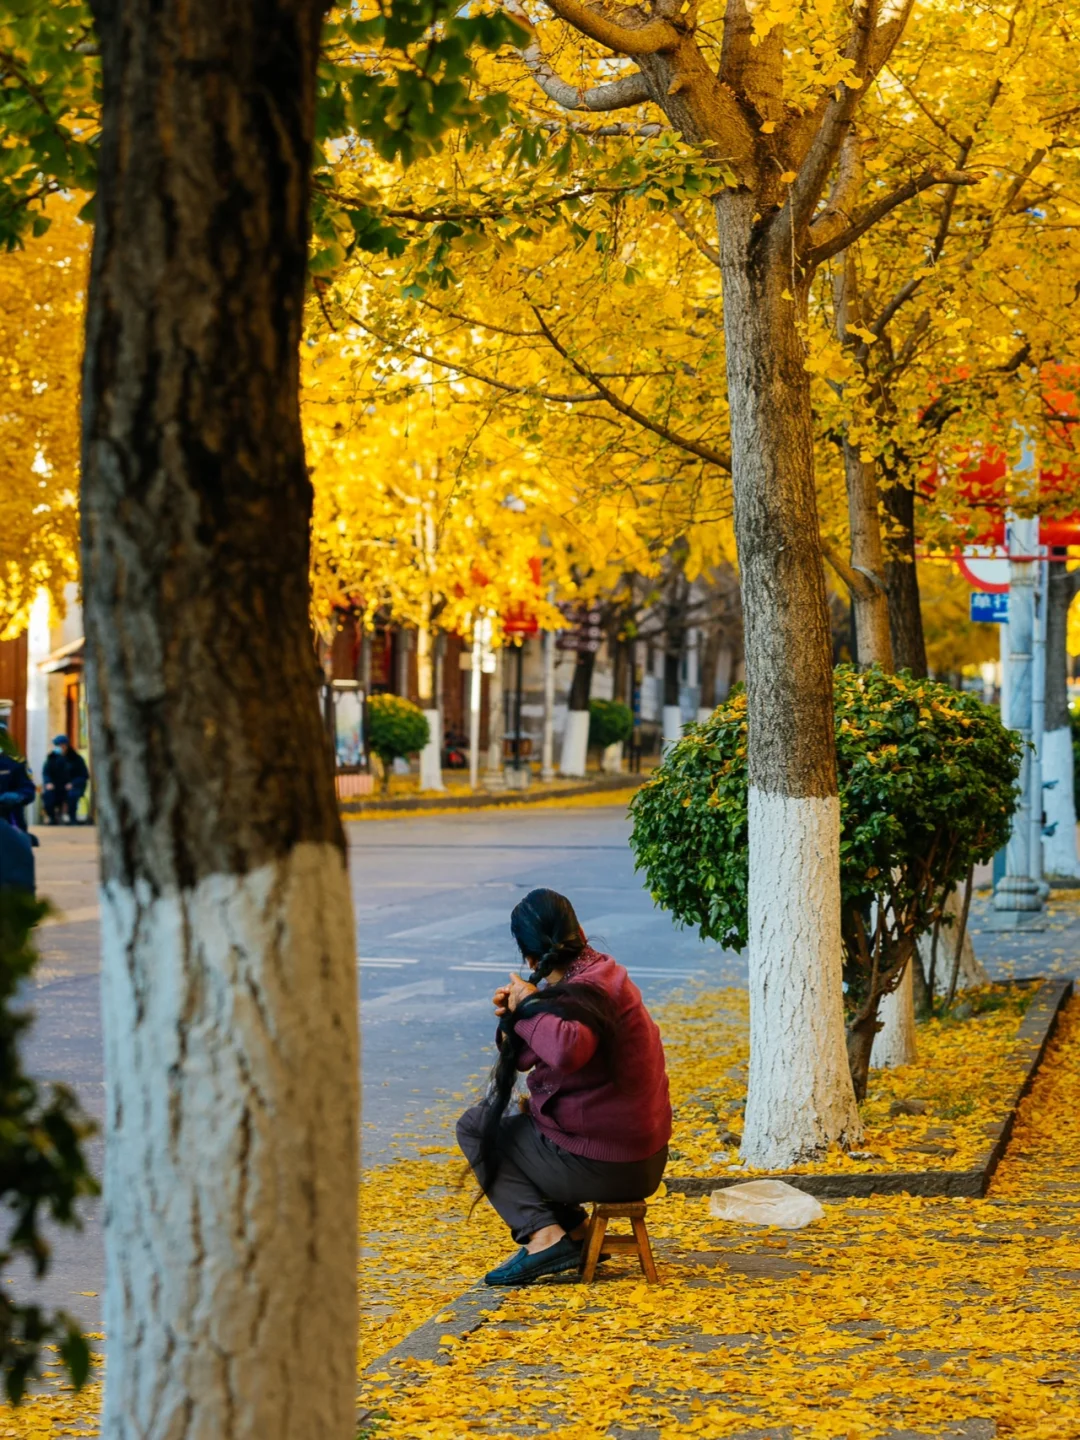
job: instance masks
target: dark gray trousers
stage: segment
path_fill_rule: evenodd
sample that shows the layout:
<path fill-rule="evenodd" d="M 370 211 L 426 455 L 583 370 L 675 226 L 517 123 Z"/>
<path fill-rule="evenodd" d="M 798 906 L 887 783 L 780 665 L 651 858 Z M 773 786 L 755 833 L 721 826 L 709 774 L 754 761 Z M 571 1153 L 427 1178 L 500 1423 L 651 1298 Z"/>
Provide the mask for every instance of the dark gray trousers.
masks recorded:
<path fill-rule="evenodd" d="M 513 1113 L 503 1120 L 499 1166 L 489 1186 L 478 1163 L 480 1127 L 484 1106 L 479 1104 L 466 1111 L 457 1122 L 457 1141 L 493 1208 L 508 1225 L 515 1241 L 522 1245 L 539 1229 L 555 1223 L 568 1233 L 586 1220 L 585 1203 L 645 1200 L 659 1188 L 667 1158 L 667 1147 L 644 1160 L 628 1162 L 599 1161 L 576 1155 L 554 1144 L 538 1130 L 529 1114 Z"/>

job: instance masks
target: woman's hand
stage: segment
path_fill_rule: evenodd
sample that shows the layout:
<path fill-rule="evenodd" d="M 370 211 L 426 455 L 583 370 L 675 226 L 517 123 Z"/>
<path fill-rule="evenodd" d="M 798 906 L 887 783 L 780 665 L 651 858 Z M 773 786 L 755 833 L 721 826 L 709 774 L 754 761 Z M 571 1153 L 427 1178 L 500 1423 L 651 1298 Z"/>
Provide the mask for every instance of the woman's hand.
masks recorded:
<path fill-rule="evenodd" d="M 509 985 L 504 985 L 497 988 L 493 995 L 492 999 L 496 1014 L 500 1017 L 506 1013 L 509 994 L 510 989 Z"/>
<path fill-rule="evenodd" d="M 515 973 L 511 972 L 509 985 L 505 988 L 507 992 L 507 1006 L 511 1012 L 515 1012 L 521 1002 L 531 995 L 537 993 L 538 987 L 524 980 Z"/>

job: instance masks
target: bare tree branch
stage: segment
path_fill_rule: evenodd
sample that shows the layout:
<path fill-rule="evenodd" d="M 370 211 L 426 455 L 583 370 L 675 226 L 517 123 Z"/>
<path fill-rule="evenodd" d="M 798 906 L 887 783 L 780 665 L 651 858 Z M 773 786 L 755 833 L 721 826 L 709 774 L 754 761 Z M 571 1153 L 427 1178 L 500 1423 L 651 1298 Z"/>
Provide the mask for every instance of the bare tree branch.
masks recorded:
<path fill-rule="evenodd" d="M 922 191 L 943 184 L 953 187 L 976 184 L 982 179 L 981 175 L 958 171 L 931 171 L 910 179 L 858 212 L 851 225 L 822 244 L 814 246 L 805 253 L 803 259 L 805 267 L 812 268 L 853 244 L 876 223 L 898 206 Z"/>
<path fill-rule="evenodd" d="M 574 86 L 560 77 L 545 58 L 529 16 L 520 0 L 505 0 L 505 9 L 530 31 L 531 38 L 521 51 L 525 63 L 543 93 L 565 110 L 605 112 L 646 103 L 650 97 L 645 77 L 638 72 L 623 76 L 609 83 L 585 89 Z"/>
<path fill-rule="evenodd" d="M 366 323 L 356 315 L 345 311 L 346 319 L 389 349 L 395 350 L 434 366 L 461 374 L 508 394 L 540 399 L 554 403 L 575 404 L 600 401 L 607 398 L 599 387 L 594 393 L 578 392 L 562 393 L 546 391 L 540 387 L 515 385 L 471 368 L 456 361 L 447 360 L 410 346 L 401 341 L 385 335 Z M 333 323 L 326 309 L 321 288 L 316 289 L 324 317 L 332 327 Z"/>
<path fill-rule="evenodd" d="M 553 348 L 581 377 L 593 385 L 611 407 L 643 428 L 666 440 L 673 445 L 728 472 L 731 470 L 731 457 L 703 443 L 681 434 L 654 420 L 624 400 L 603 383 L 601 379 L 568 352 L 548 325 L 537 306 L 531 306 L 541 330 Z"/>
<path fill-rule="evenodd" d="M 846 134 L 859 99 L 867 83 L 876 76 L 887 61 L 905 27 L 913 6 L 913 0 L 904 0 L 885 23 L 878 24 L 881 7 L 877 0 L 862 0 L 857 19 L 845 47 L 845 56 L 854 62 L 852 79 L 858 83 L 851 85 L 841 82 L 826 106 L 816 133 L 791 188 L 782 216 L 786 218 L 781 228 L 797 237 L 809 221 Z"/>
<path fill-rule="evenodd" d="M 718 268 L 722 265 L 719 250 L 713 246 L 702 236 L 681 211 L 675 210 L 670 212 L 675 225 L 708 260 Z"/>
<path fill-rule="evenodd" d="M 847 562 L 832 543 L 824 537 L 819 537 L 821 553 L 852 595 L 860 599 L 871 599 L 877 590 L 883 588 L 883 582 L 867 573 L 858 571 Z"/>
<path fill-rule="evenodd" d="M 582 0 L 547 0 L 548 5 L 558 17 L 612 51 L 630 56 L 655 54 L 674 49 L 679 42 L 679 34 L 674 25 L 663 19 L 645 20 L 633 26 L 611 20 L 598 9 Z"/>

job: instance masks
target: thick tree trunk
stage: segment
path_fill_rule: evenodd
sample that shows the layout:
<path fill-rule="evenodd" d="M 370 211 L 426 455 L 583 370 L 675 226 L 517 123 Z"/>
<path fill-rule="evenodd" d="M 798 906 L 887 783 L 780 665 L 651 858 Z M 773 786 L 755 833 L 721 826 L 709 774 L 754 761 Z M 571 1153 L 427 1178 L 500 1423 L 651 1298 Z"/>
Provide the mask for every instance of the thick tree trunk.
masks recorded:
<path fill-rule="evenodd" d="M 105 1204 L 107 1373 L 103 1433 L 112 1440 L 345 1440 L 355 1434 L 355 1275 L 358 1104 L 355 945 L 343 840 L 317 698 L 318 677 L 308 623 L 308 533 L 311 505 L 298 408 L 298 357 L 307 255 L 308 185 L 321 5 L 310 0 L 168 0 L 146 7 L 94 0 L 103 66 L 103 126 L 84 379 L 83 549 L 87 651 L 102 858 L 103 1005 L 106 1060 Z"/>
<path fill-rule="evenodd" d="M 417 683 L 419 704 L 428 722 L 429 730 L 429 743 L 421 750 L 419 758 L 419 788 L 423 791 L 443 791 L 445 787 L 442 779 L 441 760 L 442 749 L 441 716 L 437 703 L 436 672 L 434 636 L 431 621 L 431 596 L 424 596 L 421 620 L 417 633 Z"/>
<path fill-rule="evenodd" d="M 848 504 L 852 567 L 864 584 L 851 593 L 858 665 L 863 668 L 876 664 L 889 671 L 893 670 L 893 651 L 890 627 L 889 602 L 885 580 L 885 562 L 878 506 L 878 492 L 874 461 L 862 460 L 859 446 L 844 440 L 843 447 Z"/>
<path fill-rule="evenodd" d="M 894 667 L 884 572 L 884 549 L 882 541 L 876 468 L 873 459 L 863 459 L 861 444 L 852 442 L 845 433 L 842 443 L 849 519 L 851 566 L 860 583 L 851 591 L 855 654 L 859 665 L 864 668 L 876 664 L 889 671 Z M 866 323 L 859 287 L 854 255 L 846 250 L 837 265 L 834 292 L 837 328 L 841 342 L 850 343 L 852 328 Z"/>
<path fill-rule="evenodd" d="M 1055 550 L 1049 569 L 1046 645 L 1046 686 L 1042 770 L 1046 820 L 1054 832 L 1044 838 L 1044 861 L 1047 874 L 1075 878 L 1080 874 L 1076 840 L 1077 819 L 1075 801 L 1073 752 L 1067 686 L 1067 626 L 1069 609 L 1076 592 L 1080 573 L 1066 571 L 1064 550 Z"/>
<path fill-rule="evenodd" d="M 488 743 L 487 766 L 484 782 L 487 789 L 503 789 L 506 784 L 504 769 L 504 721 L 505 709 L 504 688 L 505 648 L 500 646 L 494 649 L 495 667 L 491 675 L 488 702 Z"/>
<path fill-rule="evenodd" d="M 715 627 L 701 631 L 699 643 L 699 697 L 698 716 L 699 720 L 706 719 L 711 714 L 717 703 L 717 678 L 721 639 L 719 629 Z"/>
<path fill-rule="evenodd" d="M 570 777 L 584 777 L 587 769 L 590 694 L 595 655 L 592 651 L 578 651 L 568 702 L 568 710 L 561 754 L 560 773 Z"/>
<path fill-rule="evenodd" d="M 737 542 L 743 594 L 749 725 L 749 966 L 752 1048 L 742 1154 L 753 1166 L 781 1167 L 859 1137 L 860 1126 L 847 1060 L 842 1012 L 839 865 L 839 805 L 836 776 L 829 618 L 818 536 L 809 387 L 798 320 L 804 298 L 784 298 L 796 288 L 788 256 L 755 240 L 753 195 L 728 189 L 718 201 Z"/>
<path fill-rule="evenodd" d="M 928 669 L 916 565 L 914 491 L 909 485 L 896 481 L 882 485 L 883 504 L 893 523 L 893 534 L 889 537 L 885 566 L 885 579 L 888 597 L 888 612 L 894 664 L 898 671 L 908 670 L 916 678 L 926 678 Z"/>

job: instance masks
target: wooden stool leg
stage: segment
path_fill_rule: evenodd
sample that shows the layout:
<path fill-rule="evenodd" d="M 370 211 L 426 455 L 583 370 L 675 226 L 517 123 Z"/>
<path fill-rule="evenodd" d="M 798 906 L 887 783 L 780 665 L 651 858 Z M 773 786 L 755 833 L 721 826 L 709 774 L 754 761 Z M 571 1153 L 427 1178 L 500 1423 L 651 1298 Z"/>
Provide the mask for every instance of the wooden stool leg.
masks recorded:
<path fill-rule="evenodd" d="M 648 1283 L 654 1284 L 659 1282 L 645 1221 L 641 1218 L 633 1217 L 631 1222 L 636 1240 L 640 1264 Z"/>
<path fill-rule="evenodd" d="M 594 1215 L 590 1222 L 583 1250 L 581 1277 L 585 1284 L 593 1281 L 608 1223 L 607 1219 Z"/>

